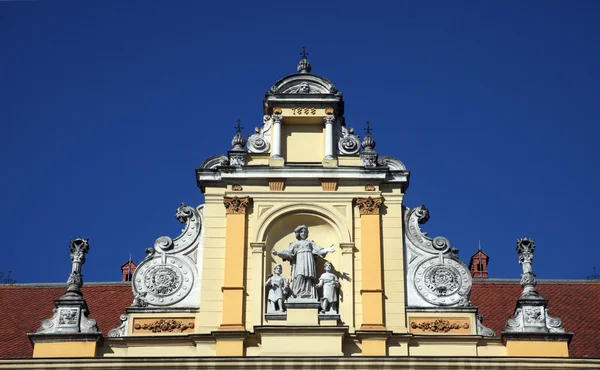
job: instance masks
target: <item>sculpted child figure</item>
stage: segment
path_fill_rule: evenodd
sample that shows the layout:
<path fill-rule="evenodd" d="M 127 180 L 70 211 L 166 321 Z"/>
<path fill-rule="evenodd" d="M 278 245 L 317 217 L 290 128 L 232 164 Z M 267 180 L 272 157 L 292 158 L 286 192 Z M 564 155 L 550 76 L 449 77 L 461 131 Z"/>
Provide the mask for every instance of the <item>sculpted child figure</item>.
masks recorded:
<path fill-rule="evenodd" d="M 294 298 L 301 298 L 318 299 L 316 288 L 316 257 L 323 258 L 329 253 L 335 252 L 332 245 L 328 248 L 323 248 L 318 245 L 312 240 L 307 240 L 308 234 L 308 227 L 305 225 L 300 225 L 294 230 L 297 240 L 291 243 L 288 248 L 280 252 L 273 249 L 272 254 L 290 262 L 292 266 L 292 273 L 291 290 Z"/>
<path fill-rule="evenodd" d="M 329 262 L 325 262 L 324 267 L 325 271 L 319 278 L 319 282 L 317 285 L 318 288 L 322 287 L 323 288 L 321 300 L 321 313 L 325 313 L 329 312 L 338 314 L 338 289 L 340 286 L 339 281 L 336 275 L 332 273 L 332 264 Z"/>
<path fill-rule="evenodd" d="M 274 268 L 274 274 L 269 277 L 265 284 L 269 288 L 267 313 L 283 313 L 283 302 L 287 288 L 287 282 L 285 278 L 281 277 L 282 270 L 282 266 L 278 263 Z"/>

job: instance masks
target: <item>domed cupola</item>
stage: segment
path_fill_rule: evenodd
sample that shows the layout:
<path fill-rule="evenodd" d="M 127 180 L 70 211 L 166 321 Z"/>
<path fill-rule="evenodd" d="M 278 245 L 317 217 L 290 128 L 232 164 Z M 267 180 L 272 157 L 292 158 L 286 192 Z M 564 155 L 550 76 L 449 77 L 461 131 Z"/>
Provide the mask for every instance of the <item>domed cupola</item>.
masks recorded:
<path fill-rule="evenodd" d="M 325 78 L 311 73 L 312 67 L 308 60 L 305 48 L 303 48 L 302 56 L 297 66 L 297 73 L 291 74 L 282 78 L 276 82 L 266 94 L 264 102 L 264 114 L 272 114 L 273 107 L 294 107 L 300 104 L 305 105 L 307 102 L 316 107 L 330 107 L 334 108 L 336 116 L 343 116 L 343 104 L 342 93 L 334 86 L 332 82 Z"/>

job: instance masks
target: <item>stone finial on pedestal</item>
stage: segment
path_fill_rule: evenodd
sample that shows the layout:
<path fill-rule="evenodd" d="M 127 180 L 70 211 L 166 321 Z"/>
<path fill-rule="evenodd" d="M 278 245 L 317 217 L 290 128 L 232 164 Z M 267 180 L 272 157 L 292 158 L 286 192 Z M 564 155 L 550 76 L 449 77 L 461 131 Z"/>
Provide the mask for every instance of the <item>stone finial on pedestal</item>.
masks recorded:
<path fill-rule="evenodd" d="M 33 357 L 96 357 L 98 345 L 102 338 L 102 334 L 98 331 L 96 320 L 88 317 L 88 308 L 81 289 L 83 282 L 81 271 L 82 266 L 85 262 L 85 256 L 89 250 L 88 239 L 78 238 L 71 241 L 69 245 L 72 268 L 67 283 L 67 291 L 58 299 L 54 301 L 55 307 L 51 318 L 43 320 L 37 332 L 28 334 L 29 338 L 33 345 Z M 56 343 L 61 343 L 61 351 L 56 351 Z"/>
<path fill-rule="evenodd" d="M 519 255 L 519 262 L 522 266 L 523 272 L 521 276 L 521 284 L 523 291 L 517 302 L 515 312 L 513 316 L 507 320 L 504 333 L 565 333 L 562 323 L 560 319 L 549 316 L 547 306 L 549 302 L 537 292 L 535 275 L 532 271 L 532 264 L 534 256 L 535 244 L 533 239 L 523 238 L 517 240 L 516 250 Z"/>
<path fill-rule="evenodd" d="M 371 134 L 371 123 L 367 121 L 365 130 L 366 134 L 361 144 L 364 150 L 360 153 L 361 165 L 368 168 L 373 168 L 377 166 L 377 162 L 378 154 L 374 150 L 376 143 Z"/>
<path fill-rule="evenodd" d="M 82 266 L 85 262 L 85 256 L 89 250 L 88 239 L 78 238 L 71 241 L 69 245 L 72 264 L 72 269 L 69 277 L 67 281 L 67 290 L 64 295 L 54 302 L 56 307 L 52 318 L 43 320 L 37 333 L 53 334 L 64 333 L 94 333 L 98 332 L 96 321 L 88 317 L 88 308 L 81 291 L 83 283 L 81 271 Z"/>
<path fill-rule="evenodd" d="M 229 164 L 232 166 L 244 166 L 246 163 L 246 159 L 247 151 L 244 150 L 244 146 L 247 144 L 241 132 L 243 128 L 241 125 L 241 120 L 237 120 L 236 133 L 232 140 L 232 149 L 228 153 Z"/>

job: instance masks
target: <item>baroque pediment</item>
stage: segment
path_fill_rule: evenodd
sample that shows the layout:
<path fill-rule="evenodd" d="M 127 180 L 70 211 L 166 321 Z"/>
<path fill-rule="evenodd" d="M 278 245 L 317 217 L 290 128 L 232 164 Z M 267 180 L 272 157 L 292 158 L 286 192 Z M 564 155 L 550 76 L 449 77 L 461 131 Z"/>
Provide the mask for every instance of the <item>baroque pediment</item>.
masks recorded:
<path fill-rule="evenodd" d="M 320 76 L 303 73 L 299 74 L 295 74 L 284 77 L 275 83 L 267 94 L 269 95 L 292 94 L 326 94 L 335 95 L 340 94 L 335 86 L 328 80 Z"/>

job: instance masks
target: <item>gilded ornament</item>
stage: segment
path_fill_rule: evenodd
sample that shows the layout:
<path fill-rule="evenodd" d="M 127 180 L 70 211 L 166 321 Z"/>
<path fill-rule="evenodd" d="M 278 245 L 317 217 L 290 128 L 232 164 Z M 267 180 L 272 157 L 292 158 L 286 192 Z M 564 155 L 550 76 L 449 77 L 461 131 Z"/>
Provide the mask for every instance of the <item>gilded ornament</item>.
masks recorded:
<path fill-rule="evenodd" d="M 382 198 L 376 198 L 368 197 L 366 198 L 356 198 L 356 204 L 358 205 L 360 214 L 363 215 L 379 215 L 380 208 L 382 204 Z"/>
<path fill-rule="evenodd" d="M 274 107 L 276 108 L 273 108 L 273 114 L 277 114 L 278 115 L 282 114 L 282 108 L 278 107 Z"/>
<path fill-rule="evenodd" d="M 452 330 L 466 329 L 470 328 L 468 323 L 461 324 L 455 323 L 450 323 L 450 321 L 445 319 L 435 319 L 437 320 L 427 322 L 423 322 L 419 323 L 413 322 L 411 324 L 411 329 L 420 329 L 424 331 L 430 331 L 438 333 L 446 333 Z"/>
<path fill-rule="evenodd" d="M 365 187 L 365 191 L 375 191 L 376 189 L 374 185 L 372 184 L 366 184 Z"/>
<path fill-rule="evenodd" d="M 238 183 L 236 183 L 232 185 L 232 191 L 242 191 L 243 189 L 243 187 Z"/>
<path fill-rule="evenodd" d="M 165 332 L 171 332 L 178 331 L 182 332 L 188 329 L 194 329 L 194 322 L 187 323 L 177 320 L 166 320 L 162 319 L 151 323 L 140 324 L 138 323 L 133 327 L 137 330 L 149 330 L 154 333 Z"/>
<path fill-rule="evenodd" d="M 333 115 L 334 111 L 334 109 L 330 107 L 325 109 L 325 114 L 328 115 Z"/>
<path fill-rule="evenodd" d="M 226 208 L 226 212 L 229 214 L 241 214 L 245 213 L 250 201 L 250 197 L 239 197 L 235 196 L 233 197 L 224 197 L 224 204 Z"/>

